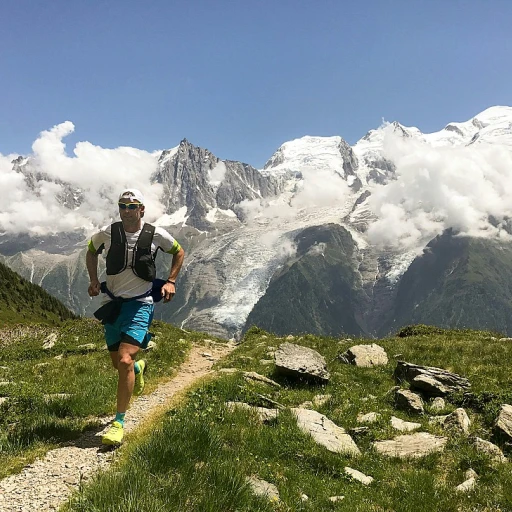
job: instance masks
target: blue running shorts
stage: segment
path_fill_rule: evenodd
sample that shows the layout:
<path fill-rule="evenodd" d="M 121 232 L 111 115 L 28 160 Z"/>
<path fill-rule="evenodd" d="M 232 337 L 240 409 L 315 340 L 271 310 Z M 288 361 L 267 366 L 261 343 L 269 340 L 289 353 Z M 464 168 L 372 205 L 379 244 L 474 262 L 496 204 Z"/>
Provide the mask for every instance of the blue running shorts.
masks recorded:
<path fill-rule="evenodd" d="M 105 338 L 109 351 L 117 351 L 121 342 L 131 344 L 142 348 L 146 348 L 151 336 L 148 330 L 153 318 L 154 310 L 154 304 L 135 300 L 122 303 L 120 314 L 114 323 L 104 325 Z"/>

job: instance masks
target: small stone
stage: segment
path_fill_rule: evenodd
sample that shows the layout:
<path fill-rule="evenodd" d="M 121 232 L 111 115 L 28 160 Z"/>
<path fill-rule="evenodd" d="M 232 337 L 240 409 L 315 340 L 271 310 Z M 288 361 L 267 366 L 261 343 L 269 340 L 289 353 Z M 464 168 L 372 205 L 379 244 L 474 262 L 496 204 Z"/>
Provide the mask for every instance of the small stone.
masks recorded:
<path fill-rule="evenodd" d="M 335 503 L 344 499 L 346 497 L 342 496 L 333 496 L 329 497 L 329 499 L 331 502 Z"/>
<path fill-rule="evenodd" d="M 301 494 L 301 501 L 304 502 L 308 501 L 309 499 L 309 498 L 306 494 L 302 493 L 304 494 Z"/>
<path fill-rule="evenodd" d="M 360 413 L 357 417 L 357 421 L 360 423 L 375 423 L 382 416 L 378 413 L 374 412 L 369 412 L 371 413 L 364 414 Z"/>
<path fill-rule="evenodd" d="M 330 394 L 325 394 L 327 395 L 316 395 L 313 399 L 313 401 L 314 405 L 319 407 L 323 405 L 328 401 L 330 400 L 331 396 Z"/>
<path fill-rule="evenodd" d="M 345 467 L 344 469 L 346 474 L 350 476 L 353 479 L 365 485 L 369 485 L 374 481 L 373 477 L 369 476 L 366 475 L 356 470 L 349 467 Z"/>
<path fill-rule="evenodd" d="M 439 411 L 443 410 L 446 406 L 445 400 L 441 397 L 435 397 L 430 403 L 430 407 L 432 411 Z"/>
<path fill-rule="evenodd" d="M 94 351 L 97 349 L 96 345 L 92 343 L 87 343 L 89 344 L 84 344 L 77 346 L 77 349 L 84 351 Z"/>
<path fill-rule="evenodd" d="M 43 362 L 41 363 L 36 364 L 35 363 L 34 368 L 40 368 L 45 367 L 50 365 L 50 363 L 48 362 Z"/>
<path fill-rule="evenodd" d="M 273 381 L 273 380 L 261 375 L 256 372 L 244 372 L 243 374 L 245 379 L 248 380 L 252 380 L 262 382 L 278 388 L 282 387 L 277 382 Z"/>
<path fill-rule="evenodd" d="M 476 485 L 476 479 L 474 478 L 469 478 L 469 479 L 465 481 L 456 487 L 455 490 L 458 492 L 466 492 L 470 491 L 474 489 Z"/>
<path fill-rule="evenodd" d="M 258 478 L 258 477 L 253 476 L 251 477 L 247 477 L 246 480 L 250 486 L 254 494 L 258 496 L 265 497 L 271 501 L 276 502 L 280 502 L 279 494 L 278 490 L 276 486 L 264 480 Z"/>
<path fill-rule="evenodd" d="M 469 468 L 465 473 L 465 479 L 467 480 L 471 478 L 475 478 L 476 479 L 478 478 L 478 474 L 471 468 Z"/>
<path fill-rule="evenodd" d="M 157 345 L 154 341 L 150 340 L 145 350 L 146 351 L 148 351 L 156 348 L 157 346 Z"/>
<path fill-rule="evenodd" d="M 396 417 L 392 416 L 391 419 L 391 424 L 394 429 L 401 431 L 413 431 L 419 428 L 421 428 L 421 424 L 419 423 L 412 422 L 408 422 Z"/>

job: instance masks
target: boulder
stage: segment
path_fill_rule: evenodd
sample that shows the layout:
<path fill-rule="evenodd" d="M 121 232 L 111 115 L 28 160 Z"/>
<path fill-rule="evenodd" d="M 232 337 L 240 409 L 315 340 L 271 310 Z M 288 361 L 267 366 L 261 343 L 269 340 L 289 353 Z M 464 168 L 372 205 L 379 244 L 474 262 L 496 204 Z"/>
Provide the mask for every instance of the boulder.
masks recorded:
<path fill-rule="evenodd" d="M 330 374 L 327 370 L 326 362 L 323 356 L 313 349 L 290 343 L 284 343 L 279 346 L 275 356 L 276 373 L 299 378 L 304 378 L 315 381 L 328 382 L 330 378 Z"/>
<path fill-rule="evenodd" d="M 495 429 L 498 435 L 502 437 L 508 441 L 508 442 L 512 441 L 512 406 L 507 404 L 503 404 L 498 417 L 496 421 Z"/>
<path fill-rule="evenodd" d="M 386 365 L 388 362 L 388 358 L 384 349 L 380 346 L 376 344 L 369 345 L 357 345 L 350 348 L 344 353 L 339 355 L 338 357 L 342 362 L 360 367 L 368 367 L 382 365 Z"/>
<path fill-rule="evenodd" d="M 496 445 L 491 442 L 478 437 L 475 437 L 473 440 L 475 446 L 477 450 L 489 456 L 493 462 L 502 463 L 507 462 L 507 458 L 504 455 L 501 449 Z"/>
<path fill-rule="evenodd" d="M 343 428 L 338 426 L 325 416 L 313 410 L 297 408 L 292 408 L 291 411 L 296 417 L 299 428 L 304 432 L 312 436 L 315 441 L 332 452 L 353 455 L 360 455 L 361 452 L 349 434 Z"/>
<path fill-rule="evenodd" d="M 418 433 L 398 436 L 391 440 L 378 441 L 371 444 L 378 453 L 388 456 L 402 458 L 415 458 L 422 457 L 430 453 L 443 451 L 448 439 L 444 437 L 435 436 L 431 434 L 423 432 Z"/>
<path fill-rule="evenodd" d="M 470 420 L 466 412 L 463 408 L 458 408 L 446 417 L 443 423 L 444 427 L 452 430 L 462 434 L 468 434 L 469 432 Z"/>
<path fill-rule="evenodd" d="M 433 396 L 444 396 L 445 394 L 457 391 L 464 391 L 470 388 L 471 385 L 467 379 L 459 375 L 440 368 L 434 367 L 421 366 L 403 361 L 398 361 L 394 374 L 396 380 L 400 382 L 406 381 L 411 385 L 411 389 L 418 389 Z"/>
<path fill-rule="evenodd" d="M 423 402 L 420 396 L 412 391 L 403 389 L 396 390 L 395 399 L 395 406 L 399 409 L 418 414 L 424 413 L 424 409 Z"/>

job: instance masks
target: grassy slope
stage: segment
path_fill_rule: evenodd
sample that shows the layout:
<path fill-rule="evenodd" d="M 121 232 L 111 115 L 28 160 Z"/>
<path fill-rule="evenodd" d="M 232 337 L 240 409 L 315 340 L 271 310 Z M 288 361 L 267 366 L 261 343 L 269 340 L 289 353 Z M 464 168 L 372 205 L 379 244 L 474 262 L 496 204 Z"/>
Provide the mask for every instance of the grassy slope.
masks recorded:
<path fill-rule="evenodd" d="M 20 276 L 0 262 L 0 326 L 11 325 L 19 323 L 27 323 L 42 322 L 56 325 L 67 319 L 74 318 L 74 314 L 55 298 L 38 286 L 31 283 Z"/>
<path fill-rule="evenodd" d="M 94 484 L 83 489 L 68 508 L 77 511 L 220 511 L 316 511 L 335 510 L 357 512 L 507 511 L 512 503 L 512 469 L 509 464 L 495 465 L 485 456 L 477 452 L 465 437 L 451 436 L 446 452 L 417 460 L 403 461 L 381 457 L 370 449 L 371 441 L 391 438 L 398 434 L 389 425 L 391 415 L 420 422 L 423 430 L 439 435 L 446 434 L 440 427 L 429 424 L 427 417 L 414 417 L 395 410 L 388 392 L 395 383 L 392 376 L 395 365 L 392 356 L 387 366 L 375 368 L 358 368 L 339 363 L 335 356 L 356 342 L 306 335 L 295 342 L 314 348 L 325 356 L 333 378 L 325 387 L 300 384 L 274 376 L 273 366 L 261 363 L 284 339 L 251 328 L 240 347 L 221 365 L 255 371 L 279 381 L 283 388 L 277 389 L 244 380 L 240 374 L 223 376 L 203 384 L 190 393 L 185 405 L 166 414 L 156 427 L 151 437 L 127 447 L 117 467 L 99 477 Z M 491 440 L 493 420 L 501 403 L 512 401 L 512 376 L 508 368 L 512 355 L 512 343 L 494 340 L 492 333 L 471 331 L 446 331 L 427 328 L 408 332 L 416 336 L 391 338 L 379 341 L 390 356 L 400 353 L 405 360 L 419 364 L 438 366 L 457 372 L 469 378 L 473 386 L 473 408 L 466 407 L 472 421 L 471 433 Z M 380 412 L 382 418 L 370 427 L 370 433 L 356 440 L 364 455 L 357 459 L 328 452 L 299 431 L 290 413 L 286 410 L 270 425 L 262 425 L 248 412 L 227 410 L 224 402 L 235 400 L 268 407 L 261 394 L 288 407 L 311 401 L 316 394 L 331 394 L 331 399 L 317 409 L 345 429 L 358 425 L 357 413 Z M 256 475 L 275 484 L 280 491 L 281 503 L 271 503 L 254 497 L 244 483 L 245 476 Z M 481 476 L 475 491 L 459 494 L 453 488 L 464 480 L 464 471 L 471 467 Z M 375 481 L 369 488 L 351 480 L 343 473 L 347 465 L 374 477 Z M 456 395 L 443 413 L 448 413 L 462 403 L 462 397 Z M 338 495 L 346 497 L 334 505 L 328 497 Z M 302 493 L 310 498 L 303 502 Z"/>
<path fill-rule="evenodd" d="M 0 381 L 9 383 L 0 387 L 0 396 L 9 398 L 0 407 L 0 477 L 18 470 L 28 461 L 64 440 L 76 438 L 83 430 L 97 426 L 97 417 L 115 413 L 116 373 L 112 367 L 103 337 L 101 324 L 91 318 L 66 321 L 59 329 L 44 325 L 37 325 L 21 328 L 11 333 L 12 339 L 0 349 Z M 156 321 L 151 329 L 156 335 L 157 348 L 144 354 L 150 365 L 150 374 L 145 392 L 150 392 L 158 382 L 169 379 L 175 369 L 184 359 L 192 341 L 202 339 L 203 335 L 196 333 L 184 333 L 181 329 Z M 43 349 L 43 342 L 55 334 L 57 338 L 54 347 L 48 350 Z M 90 352 L 78 346 L 90 343 L 96 345 L 96 350 Z M 68 396 L 48 398 L 48 395 L 69 394 Z"/>

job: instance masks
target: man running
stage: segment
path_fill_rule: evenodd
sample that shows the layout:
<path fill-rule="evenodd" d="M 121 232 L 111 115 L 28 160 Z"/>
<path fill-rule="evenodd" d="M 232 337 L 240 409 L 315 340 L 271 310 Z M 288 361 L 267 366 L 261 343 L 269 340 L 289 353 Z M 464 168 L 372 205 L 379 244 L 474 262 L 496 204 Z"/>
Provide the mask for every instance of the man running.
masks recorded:
<path fill-rule="evenodd" d="M 90 280 L 88 292 L 91 297 L 99 295 L 100 291 L 105 293 L 102 310 L 108 312 L 103 319 L 105 338 L 112 362 L 118 373 L 117 400 L 117 413 L 112 425 L 102 439 L 102 443 L 108 445 L 119 445 L 123 439 L 124 419 L 132 394 L 140 395 L 144 387 L 144 375 L 146 364 L 145 360 L 134 361 L 140 349 L 146 347 L 149 340 L 148 330 L 153 317 L 154 306 L 151 294 L 156 272 L 154 260 L 158 249 L 173 255 L 169 277 L 160 290 L 164 302 L 169 302 L 175 294 L 175 282 L 184 260 L 184 251 L 176 240 L 164 229 L 151 226 L 143 221 L 145 207 L 143 194 L 138 189 L 127 189 L 120 193 L 118 204 L 121 221 L 104 228 L 91 237 L 86 256 L 86 264 Z M 98 256 L 104 249 L 106 253 L 106 289 L 102 288 L 98 278 Z"/>

